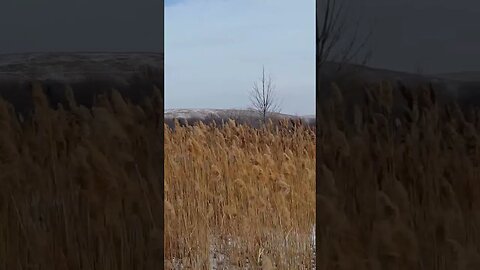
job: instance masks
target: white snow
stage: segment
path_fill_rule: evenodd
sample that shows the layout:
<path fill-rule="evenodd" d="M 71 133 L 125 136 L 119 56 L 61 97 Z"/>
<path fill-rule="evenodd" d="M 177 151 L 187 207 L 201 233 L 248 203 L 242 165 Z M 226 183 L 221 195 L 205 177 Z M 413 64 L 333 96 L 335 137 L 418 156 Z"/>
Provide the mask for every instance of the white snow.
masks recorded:
<path fill-rule="evenodd" d="M 209 263 L 210 261 L 211 270 L 228 269 L 242 269 L 240 268 L 232 268 L 235 266 L 229 265 L 230 261 L 228 257 L 224 254 L 219 251 L 217 247 L 220 242 L 221 241 L 212 235 L 210 237 L 211 243 L 209 251 L 210 251 L 210 256 Z M 176 270 L 180 270 L 185 268 L 183 264 L 181 259 L 176 258 L 172 260 L 174 261 L 170 261 L 170 267 Z M 313 255 L 315 252 L 315 224 L 312 228 L 311 237 L 310 236 L 311 241 L 312 251 Z M 228 237 L 227 246 L 230 248 L 234 248 L 240 244 Z M 251 265 L 248 265 L 245 269 L 252 269 Z M 315 269 L 314 261 L 312 263 L 312 269 Z M 301 236 L 300 235 L 296 235 L 295 239 Z"/>
<path fill-rule="evenodd" d="M 258 116 L 258 112 L 254 110 L 244 109 L 216 109 L 201 108 L 197 109 L 168 109 L 164 111 L 164 118 L 167 119 L 183 118 L 188 119 L 190 118 L 205 119 L 208 117 L 218 118 L 239 117 L 241 116 L 246 117 L 253 117 Z M 299 118 L 304 119 L 310 121 L 315 119 L 315 115 L 311 115 L 299 116 L 292 115 L 279 113 L 275 113 L 275 116 L 285 118 Z"/>

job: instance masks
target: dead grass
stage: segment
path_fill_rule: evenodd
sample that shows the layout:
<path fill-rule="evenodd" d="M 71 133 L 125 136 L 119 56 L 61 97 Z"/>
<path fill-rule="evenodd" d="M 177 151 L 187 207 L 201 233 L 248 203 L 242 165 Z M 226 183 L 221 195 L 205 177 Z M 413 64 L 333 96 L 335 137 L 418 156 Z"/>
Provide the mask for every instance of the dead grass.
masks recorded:
<path fill-rule="evenodd" d="M 261 130 L 242 125 L 237 125 L 232 121 L 222 127 L 200 124 L 193 127 L 182 127 L 177 125 L 174 131 L 165 126 L 165 269 L 312 269 L 313 252 L 312 231 L 315 220 L 315 138 L 314 131 L 303 126 L 293 129 L 269 127 Z"/>
<path fill-rule="evenodd" d="M 403 89 L 404 100 L 392 100 L 392 88 L 385 84 L 366 95 L 368 102 L 355 108 L 353 117 L 349 117 L 342 98 L 342 92 L 338 88 L 335 98 L 326 103 L 317 117 L 317 135 L 319 167 L 318 175 L 317 214 L 318 233 L 317 238 L 317 268 L 330 270 L 393 269 L 433 269 L 437 270 L 458 269 L 480 269 L 480 150 L 479 145 L 480 113 L 478 109 L 465 113 L 455 105 L 438 105 L 433 91 L 425 87 L 417 90 Z M 392 104 L 406 104 L 402 111 L 392 110 Z"/>
<path fill-rule="evenodd" d="M 10 105 L 0 99 L 0 269 L 160 269 L 162 264 L 162 239 L 163 219 L 161 185 L 162 174 L 161 161 L 162 146 L 161 131 L 156 110 L 162 103 L 159 96 L 143 109 L 127 103 L 115 92 L 111 98 L 104 98 L 91 110 L 76 105 L 74 100 L 70 99 L 71 111 L 51 109 L 39 85 L 34 88 L 35 112 L 31 119 L 19 121 Z"/>

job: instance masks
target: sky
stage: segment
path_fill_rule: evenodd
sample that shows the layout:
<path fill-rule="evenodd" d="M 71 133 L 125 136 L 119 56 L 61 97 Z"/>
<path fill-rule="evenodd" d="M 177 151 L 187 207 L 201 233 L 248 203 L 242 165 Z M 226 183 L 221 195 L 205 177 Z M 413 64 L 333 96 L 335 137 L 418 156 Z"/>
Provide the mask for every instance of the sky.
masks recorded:
<path fill-rule="evenodd" d="M 283 113 L 302 115 L 315 114 L 315 0 L 294 1 L 284 0 L 166 0 L 165 7 L 165 108 L 210 108 L 227 109 L 234 108 L 241 109 L 250 107 L 249 93 L 255 81 L 260 78 L 263 65 L 276 86 L 275 92 Z"/>
<path fill-rule="evenodd" d="M 0 53 L 43 52 L 72 51 L 140 51 L 159 52 L 163 51 L 163 10 L 164 6 L 162 0 L 144 0 L 138 1 L 122 0 L 0 0 Z"/>
<path fill-rule="evenodd" d="M 262 64 L 272 76 L 277 86 L 277 93 L 282 102 L 283 111 L 288 113 L 309 114 L 314 112 L 314 46 L 315 2 L 311 0 L 294 1 L 280 0 L 164 0 L 140 0 L 0 0 L 0 53 L 56 51 L 162 51 L 165 41 L 166 107 L 209 107 L 218 108 L 245 107 L 249 106 L 248 93 L 254 81 L 260 76 Z M 374 67 L 411 72 L 420 68 L 425 73 L 437 73 L 463 71 L 480 71 L 480 36 L 477 29 L 480 24 L 480 0 L 351 0 L 353 10 L 365 20 L 361 25 L 364 31 L 371 27 L 373 33 L 369 45 L 373 53 L 369 65 Z"/>
<path fill-rule="evenodd" d="M 359 1 L 351 0 L 352 8 L 356 12 L 355 16 L 361 16 L 361 29 L 365 32 L 369 29 L 373 30 L 369 44 L 373 54 L 369 66 L 409 72 L 413 72 L 419 69 L 424 73 L 442 73 L 468 71 L 480 71 L 480 1 L 476 0 L 369 0 Z"/>

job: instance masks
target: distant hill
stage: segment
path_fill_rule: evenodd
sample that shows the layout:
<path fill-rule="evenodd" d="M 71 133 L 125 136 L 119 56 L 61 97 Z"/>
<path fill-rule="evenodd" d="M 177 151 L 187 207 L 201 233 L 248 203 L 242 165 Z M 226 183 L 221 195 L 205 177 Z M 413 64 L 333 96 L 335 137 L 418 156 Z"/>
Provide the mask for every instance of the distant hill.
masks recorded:
<path fill-rule="evenodd" d="M 199 121 L 206 123 L 214 122 L 218 124 L 228 121 L 228 119 L 234 120 L 238 123 L 242 123 L 257 126 L 259 125 L 261 118 L 257 112 L 253 110 L 229 109 L 170 109 L 165 111 L 164 117 L 165 119 L 165 123 L 171 127 L 174 125 L 175 118 L 182 123 L 188 122 L 189 123 L 193 123 Z M 285 119 L 300 120 L 309 125 L 315 125 L 315 116 L 297 116 L 279 113 L 275 113 L 268 116 L 272 119 Z"/>
<path fill-rule="evenodd" d="M 116 89 L 134 103 L 141 103 L 144 98 L 152 94 L 155 85 L 162 91 L 163 81 L 163 54 L 147 52 L 71 52 L 59 53 L 38 53 L 0 54 L 0 95 L 11 103 L 22 113 L 27 113 L 32 110 L 31 86 L 32 81 L 40 81 L 44 86 L 45 93 L 54 107 L 59 103 L 65 104 L 65 86 L 70 85 L 79 104 L 89 106 L 93 104 L 95 95 Z"/>
<path fill-rule="evenodd" d="M 342 69 L 338 71 L 339 64 L 329 62 L 324 65 L 320 71 L 319 75 L 321 79 L 317 95 L 320 104 L 331 95 L 331 87 L 332 83 L 336 83 L 343 91 L 347 103 L 352 106 L 362 101 L 364 97 L 364 91 L 365 87 L 373 87 L 384 81 L 390 82 L 394 90 L 398 90 L 400 85 L 402 85 L 410 89 L 419 89 L 420 87 L 431 86 L 437 94 L 438 101 L 442 103 L 457 102 L 462 106 L 480 106 L 480 81 L 476 76 L 477 72 L 466 72 L 443 74 L 425 75 L 374 68 L 358 65 L 344 65 Z M 400 91 L 394 91 L 394 96 L 400 96 Z"/>
<path fill-rule="evenodd" d="M 131 76 L 139 72 L 143 68 L 148 67 L 158 69 L 163 68 L 163 55 L 159 53 L 141 52 L 54 52 L 50 53 L 29 53 L 7 54 L 0 54 L 0 81 L 7 80 L 16 80 L 20 81 L 31 80 L 54 80 L 68 83 L 81 81 L 91 77 L 102 77 L 109 78 L 118 82 L 123 82 Z"/>
<path fill-rule="evenodd" d="M 480 81 L 480 71 L 465 71 L 463 72 L 445 73 L 437 74 L 433 74 L 433 76 L 452 80 L 469 81 Z"/>

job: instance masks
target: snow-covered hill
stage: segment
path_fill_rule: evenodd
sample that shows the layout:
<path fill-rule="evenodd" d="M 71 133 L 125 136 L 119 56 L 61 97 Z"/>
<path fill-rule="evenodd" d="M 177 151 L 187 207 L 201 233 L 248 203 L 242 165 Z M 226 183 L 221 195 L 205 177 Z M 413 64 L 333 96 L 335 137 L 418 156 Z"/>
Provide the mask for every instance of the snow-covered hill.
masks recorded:
<path fill-rule="evenodd" d="M 437 95 L 437 101 L 441 103 L 458 102 L 461 107 L 473 106 L 480 107 L 480 77 L 478 77 L 479 72 L 475 71 L 445 74 L 419 74 L 389 70 L 358 65 L 345 65 L 339 72 L 339 64 L 329 62 L 324 64 L 320 72 L 321 78 L 319 86 L 320 89 L 317 93 L 317 97 L 320 102 L 328 99 L 331 93 L 333 81 L 343 90 L 344 98 L 349 108 L 356 104 L 362 103 L 364 99 L 364 88 L 373 87 L 379 83 L 387 81 L 390 82 L 394 90 L 394 96 L 401 97 L 399 89 L 401 85 L 409 89 L 415 90 L 430 85 Z M 401 107 L 401 104 L 395 104 Z"/>
<path fill-rule="evenodd" d="M 258 117 L 258 112 L 254 110 L 244 109 L 166 109 L 165 112 L 165 118 L 199 118 L 203 119 L 209 117 L 239 116 Z M 305 118 L 310 118 L 315 117 L 314 115 L 300 116 L 296 116 L 287 114 L 279 113 L 274 113 L 270 115 L 274 117 L 297 118 L 295 117 Z"/>
<path fill-rule="evenodd" d="M 34 53 L 0 54 L 0 96 L 12 104 L 21 114 L 28 115 L 34 106 L 31 94 L 31 81 L 42 81 L 42 86 L 52 106 L 56 106 L 59 103 L 66 105 L 65 90 L 66 85 L 71 86 L 78 104 L 90 107 L 94 102 L 94 96 L 115 89 L 134 103 L 138 104 L 153 93 L 153 85 L 163 91 L 163 53 L 150 52 L 54 52 L 50 53 Z"/>
<path fill-rule="evenodd" d="M 165 122 L 170 125 L 173 123 L 174 119 L 185 120 L 189 122 L 200 121 L 215 121 L 219 122 L 231 119 L 235 120 L 238 122 L 245 122 L 252 123 L 261 118 L 256 110 L 240 109 L 167 109 L 164 114 Z M 280 119 L 284 118 L 291 119 L 300 119 L 306 123 L 313 125 L 315 122 L 315 116 L 313 115 L 300 116 L 278 113 L 273 113 L 268 116 L 273 119 Z"/>

